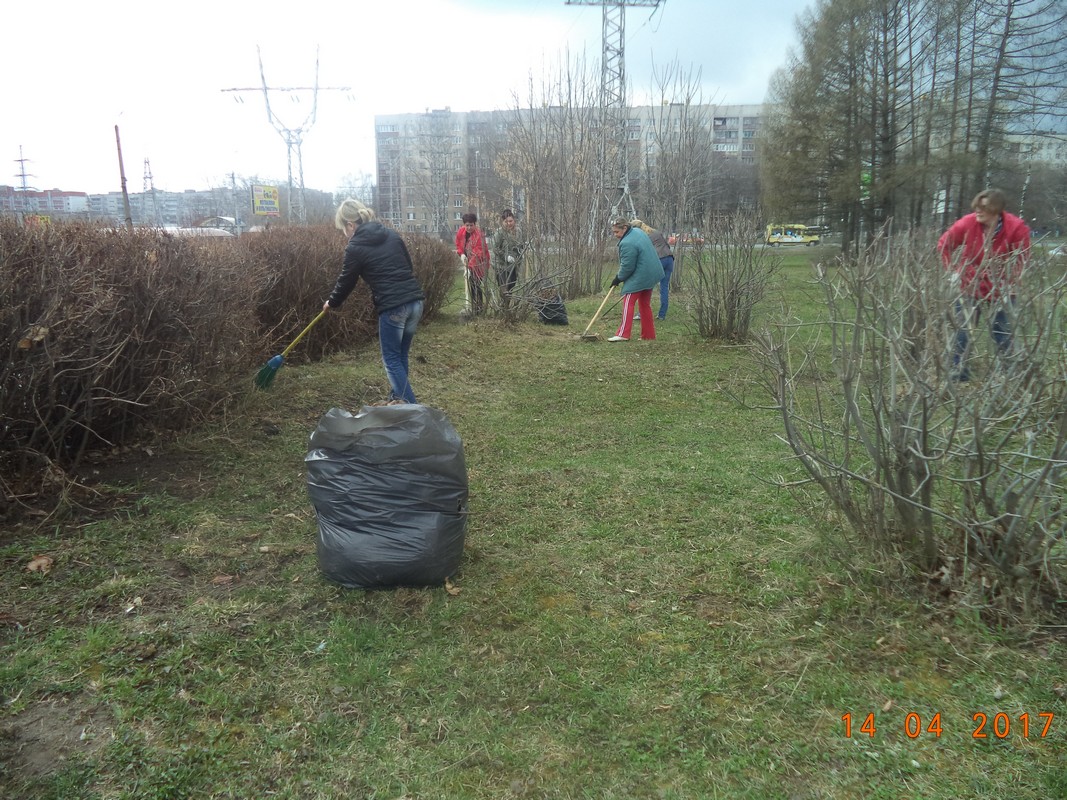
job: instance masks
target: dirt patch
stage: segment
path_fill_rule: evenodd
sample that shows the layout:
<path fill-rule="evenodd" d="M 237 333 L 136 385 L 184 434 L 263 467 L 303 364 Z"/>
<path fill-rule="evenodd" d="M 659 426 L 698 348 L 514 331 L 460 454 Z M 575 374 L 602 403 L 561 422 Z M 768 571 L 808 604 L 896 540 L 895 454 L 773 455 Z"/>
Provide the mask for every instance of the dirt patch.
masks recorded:
<path fill-rule="evenodd" d="M 17 715 L 0 722 L 0 788 L 9 783 L 17 784 L 29 779 L 38 778 L 61 771 L 66 761 L 73 757 L 87 758 L 102 748 L 113 738 L 112 719 L 106 710 L 97 706 L 88 706 L 71 699 L 51 699 L 36 703 Z"/>
<path fill-rule="evenodd" d="M 205 492 L 209 486 L 202 480 L 203 457 L 197 454 L 168 449 L 163 445 L 122 448 L 113 452 L 94 454 L 78 467 L 77 482 L 88 490 L 96 489 L 106 491 L 111 487 L 132 486 L 143 487 L 152 492 L 162 490 L 181 499 L 195 499 Z"/>

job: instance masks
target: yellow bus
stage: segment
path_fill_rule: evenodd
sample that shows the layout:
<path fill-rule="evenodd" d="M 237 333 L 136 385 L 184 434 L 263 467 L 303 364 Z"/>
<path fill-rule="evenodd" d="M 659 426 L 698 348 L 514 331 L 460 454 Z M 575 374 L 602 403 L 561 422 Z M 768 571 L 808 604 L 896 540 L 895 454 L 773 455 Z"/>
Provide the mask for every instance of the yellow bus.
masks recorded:
<path fill-rule="evenodd" d="M 801 224 L 768 224 L 766 230 L 765 241 L 767 245 L 777 246 L 797 244 L 810 245 L 819 245 L 820 237 L 818 231 Z"/>

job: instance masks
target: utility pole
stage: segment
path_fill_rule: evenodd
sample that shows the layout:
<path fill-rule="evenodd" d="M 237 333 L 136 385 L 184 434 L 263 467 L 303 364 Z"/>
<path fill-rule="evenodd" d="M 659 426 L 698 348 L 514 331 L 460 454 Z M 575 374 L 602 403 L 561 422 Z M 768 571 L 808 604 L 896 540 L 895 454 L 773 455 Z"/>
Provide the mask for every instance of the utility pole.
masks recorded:
<path fill-rule="evenodd" d="M 288 187 L 287 220 L 292 225 L 294 206 L 301 224 L 306 224 L 306 201 L 302 159 L 302 147 L 303 137 L 315 123 L 317 114 L 317 99 L 319 91 L 350 91 L 350 87 L 320 87 L 318 83 L 319 61 L 317 47 L 316 51 L 315 80 L 313 87 L 300 86 L 292 87 L 268 87 L 264 72 L 260 50 L 257 45 L 257 50 L 262 86 L 257 88 L 237 88 L 223 89 L 222 92 L 257 92 L 262 91 L 269 121 L 285 142 L 287 147 Z M 291 93 L 312 92 L 312 104 L 310 112 L 299 126 L 292 128 L 285 126 L 271 109 L 269 92 Z M 296 152 L 299 186 L 299 197 L 294 196 L 293 171 L 293 154 L 294 148 Z"/>
<path fill-rule="evenodd" d="M 120 176 L 121 188 L 126 226 L 128 231 L 133 231 L 133 225 L 128 193 L 127 186 L 127 181 L 125 173 L 118 125 L 115 125 L 115 133 Z"/>
<path fill-rule="evenodd" d="M 600 186 L 613 219 L 622 211 L 628 212 L 631 219 L 637 216 L 630 192 L 627 145 L 627 115 L 628 109 L 625 74 L 625 6 L 656 8 L 667 0 L 566 0 L 567 5 L 602 6 L 602 47 L 600 113 L 601 124 L 598 163 Z M 600 219 L 599 198 L 595 196 L 592 221 L 594 231 L 603 224 Z"/>
<path fill-rule="evenodd" d="M 234 205 L 235 234 L 240 237 L 242 231 L 241 210 L 241 206 L 238 199 L 238 195 L 236 185 L 236 174 L 231 172 L 231 194 Z"/>

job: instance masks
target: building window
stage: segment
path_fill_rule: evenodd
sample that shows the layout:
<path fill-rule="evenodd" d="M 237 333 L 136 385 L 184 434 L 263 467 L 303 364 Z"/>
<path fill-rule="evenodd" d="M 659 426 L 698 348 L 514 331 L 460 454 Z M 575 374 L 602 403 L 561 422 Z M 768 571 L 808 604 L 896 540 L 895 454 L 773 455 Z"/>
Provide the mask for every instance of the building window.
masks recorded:
<path fill-rule="evenodd" d="M 416 216 L 415 212 L 408 212 L 407 215 L 407 220 L 412 221 L 416 220 Z"/>

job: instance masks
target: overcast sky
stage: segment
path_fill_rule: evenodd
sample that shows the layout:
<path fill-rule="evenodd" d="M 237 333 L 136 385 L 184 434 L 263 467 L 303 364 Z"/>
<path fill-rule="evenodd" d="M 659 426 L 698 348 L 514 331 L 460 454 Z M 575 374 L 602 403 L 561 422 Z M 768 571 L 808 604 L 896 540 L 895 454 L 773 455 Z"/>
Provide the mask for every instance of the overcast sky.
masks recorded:
<path fill-rule="evenodd" d="M 283 129 L 302 129 L 305 186 L 334 192 L 352 176 L 374 173 L 374 114 L 416 113 L 447 106 L 455 111 L 506 109 L 526 98 L 528 83 L 558 72 L 562 53 L 600 63 L 603 8 L 551 0 L 420 0 L 228 3 L 200 0 L 166 3 L 126 0 L 55 0 L 49 3 L 4 2 L 0 15 L 0 106 L 5 110 L 0 129 L 0 184 L 21 186 L 20 145 L 28 187 L 97 193 L 120 189 L 115 129 L 118 124 L 129 192 L 142 191 L 148 158 L 156 189 L 177 191 L 229 184 L 229 175 L 285 183 L 287 143 L 268 115 L 257 58 L 258 46 L 268 87 L 312 87 L 319 53 L 317 115 L 311 124 L 312 92 L 268 93 L 273 120 Z M 706 0 L 663 0 L 658 9 L 630 6 L 626 11 L 626 71 L 633 103 L 646 101 L 653 87 L 653 70 L 674 63 L 702 78 L 705 101 L 731 104 L 763 102 L 769 77 L 796 42 L 795 17 L 809 6 L 809 0 L 764 0 L 749 7 Z"/>

